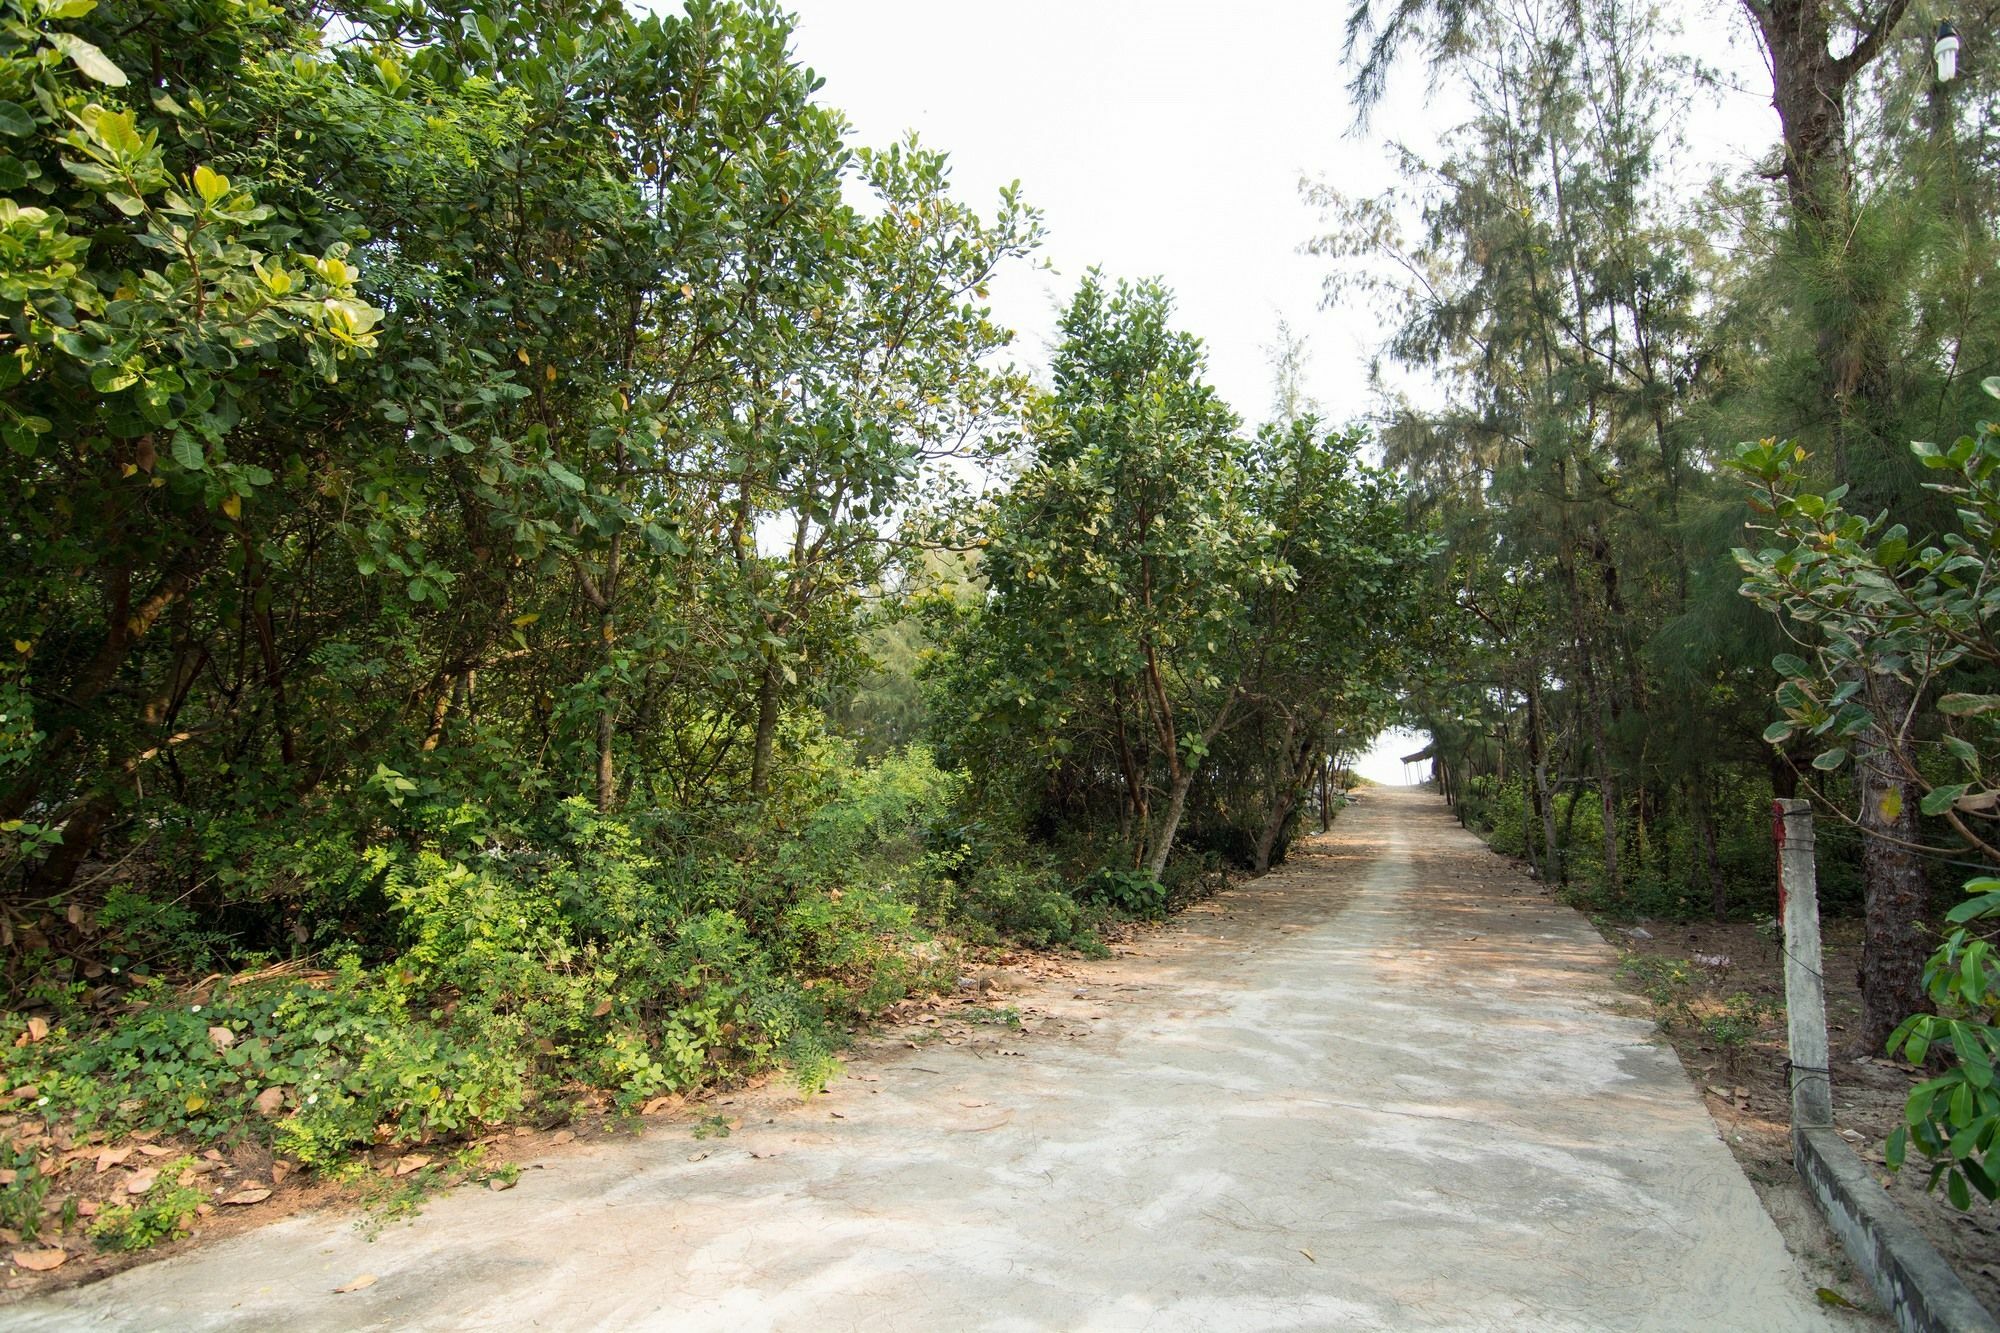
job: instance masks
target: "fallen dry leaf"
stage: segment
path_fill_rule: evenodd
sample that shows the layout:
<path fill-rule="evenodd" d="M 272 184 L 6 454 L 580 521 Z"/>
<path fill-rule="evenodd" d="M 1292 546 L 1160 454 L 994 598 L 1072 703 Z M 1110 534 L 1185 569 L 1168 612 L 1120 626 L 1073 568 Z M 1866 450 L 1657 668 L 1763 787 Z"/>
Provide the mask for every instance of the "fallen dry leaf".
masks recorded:
<path fill-rule="evenodd" d="M 644 1104 L 641 1111 L 642 1115 L 652 1115 L 677 1109 L 685 1102 L 685 1098 L 677 1094 L 668 1094 L 651 1099 Z"/>
<path fill-rule="evenodd" d="M 592 1017 L 603 1017 L 609 1014 L 613 1007 L 613 1001 L 608 997 L 601 1000 L 592 1011 Z"/>
<path fill-rule="evenodd" d="M 551 1140 L 552 1144 L 558 1145 L 567 1144 L 576 1138 L 575 1132 L 565 1129 L 554 1134 Z"/>
<path fill-rule="evenodd" d="M 96 1201 L 87 1199 L 79 1199 L 76 1205 L 78 1216 L 87 1218 L 96 1217 L 100 1210 L 100 1206 Z"/>
<path fill-rule="evenodd" d="M 291 1162 L 283 1159 L 273 1161 L 271 1168 L 271 1173 L 273 1184 L 278 1185 L 282 1184 L 295 1168 Z"/>
<path fill-rule="evenodd" d="M 219 1026 L 212 1026 L 207 1029 L 207 1034 L 212 1044 L 218 1049 L 227 1049 L 233 1046 L 237 1040 L 236 1034 L 227 1027 Z"/>
<path fill-rule="evenodd" d="M 31 1017 L 28 1021 L 27 1032 L 30 1042 L 40 1042 L 48 1036 L 50 1029 L 49 1023 L 43 1017 Z"/>
<path fill-rule="evenodd" d="M 204 1151 L 202 1155 L 204 1159 L 211 1162 L 218 1163 L 224 1160 L 223 1154 L 217 1149 L 212 1148 Z"/>
<path fill-rule="evenodd" d="M 265 1116 L 274 1116 L 283 1110 L 285 1099 L 285 1088 L 274 1086 L 261 1090 L 255 1100 L 255 1106 L 258 1112 Z"/>
<path fill-rule="evenodd" d="M 395 1164 L 395 1175 L 400 1176 L 406 1175 L 422 1169 L 430 1165 L 433 1159 L 427 1155 L 419 1154 L 409 1154 L 397 1160 Z"/>
<path fill-rule="evenodd" d="M 125 1183 L 125 1191 L 132 1195 L 143 1195 L 153 1186 L 159 1174 L 158 1169 L 148 1168 L 134 1173 Z"/>
<path fill-rule="evenodd" d="M 11 1256 L 13 1262 L 20 1267 L 33 1271 L 42 1272 L 51 1271 L 61 1266 L 69 1257 L 64 1250 L 50 1249 L 15 1250 Z"/>
<path fill-rule="evenodd" d="M 174 1150 L 168 1147 L 152 1144 L 140 1144 L 137 1150 L 142 1154 L 151 1158 L 166 1157 L 174 1155 Z"/>
<path fill-rule="evenodd" d="M 224 1198 L 221 1202 L 226 1205 L 234 1205 L 239 1206 L 259 1203 L 271 1197 L 272 1189 L 263 1187 L 250 1187 Z"/>
<path fill-rule="evenodd" d="M 361 1290 L 371 1286 L 378 1280 L 374 1274 L 364 1274 L 341 1286 L 332 1289 L 335 1294 L 343 1294 Z"/>
<path fill-rule="evenodd" d="M 100 1174 L 106 1171 L 111 1167 L 121 1164 L 132 1155 L 133 1150 L 130 1146 L 118 1148 L 106 1148 L 95 1155 L 95 1171 Z"/>
<path fill-rule="evenodd" d="M 516 1180 L 496 1175 L 488 1178 L 487 1183 L 488 1189 L 496 1192 L 508 1190 L 514 1188 Z"/>

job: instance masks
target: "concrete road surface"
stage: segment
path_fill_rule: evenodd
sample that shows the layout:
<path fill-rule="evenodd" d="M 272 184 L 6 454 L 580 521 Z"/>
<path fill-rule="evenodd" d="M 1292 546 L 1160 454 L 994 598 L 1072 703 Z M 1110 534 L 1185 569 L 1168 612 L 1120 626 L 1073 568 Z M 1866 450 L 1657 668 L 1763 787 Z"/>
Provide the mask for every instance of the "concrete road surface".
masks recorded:
<path fill-rule="evenodd" d="M 346 1215 L 306 1215 L 43 1301 L 0 1310 L 4 1329 L 283 1330 L 493 1329 L 856 1330 L 1228 1329 L 1787 1330 L 1844 1326 L 1817 1304 L 1677 1061 L 1609 981 L 1613 956 L 1582 918 L 1552 902 L 1449 821 L 1434 795 L 1378 789 L 1279 872 L 1215 899 L 1126 955 L 1006 997 L 1034 1020 L 1034 1032 L 864 1051 L 827 1096 L 806 1102 L 777 1087 L 736 1098 L 745 1126 L 726 1139 L 693 1140 L 684 1124 L 568 1152 L 503 1194 L 467 1188 L 369 1241 Z M 366 1273 L 377 1281 L 344 1295 L 332 1290 Z"/>

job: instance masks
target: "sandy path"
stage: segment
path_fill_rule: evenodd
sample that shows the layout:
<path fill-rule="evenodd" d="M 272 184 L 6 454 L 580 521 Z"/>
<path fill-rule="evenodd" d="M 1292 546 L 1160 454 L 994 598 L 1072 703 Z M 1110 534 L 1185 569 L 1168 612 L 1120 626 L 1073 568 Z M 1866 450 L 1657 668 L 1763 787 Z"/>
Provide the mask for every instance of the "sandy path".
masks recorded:
<path fill-rule="evenodd" d="M 738 1100 L 747 1125 L 728 1139 L 696 1142 L 676 1128 L 558 1158 L 507 1193 L 461 1190 L 369 1243 L 344 1216 L 304 1216 L 0 1315 L 8 1329 L 811 1329 L 1747 1329 L 1839 1328 L 1822 1313 L 1679 1065 L 1608 981 L 1612 956 L 1586 922 L 1507 870 L 1420 792 L 1378 791 L 1283 871 L 1220 897 L 1126 956 L 1025 997 L 1050 1016 L 1033 1036 L 858 1056 L 830 1095 L 805 1104 L 774 1089 Z M 380 1280 L 348 1295 L 330 1289 L 366 1272 Z"/>

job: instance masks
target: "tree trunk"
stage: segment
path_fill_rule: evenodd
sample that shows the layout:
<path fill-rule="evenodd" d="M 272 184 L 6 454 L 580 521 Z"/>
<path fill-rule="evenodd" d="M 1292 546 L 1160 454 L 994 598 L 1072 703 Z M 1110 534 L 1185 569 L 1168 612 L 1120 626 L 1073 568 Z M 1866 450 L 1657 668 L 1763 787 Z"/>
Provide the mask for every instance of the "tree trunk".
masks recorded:
<path fill-rule="evenodd" d="M 1706 768 L 1697 768 L 1690 786 L 1690 807 L 1710 888 L 1712 916 L 1718 921 L 1724 920 L 1727 913 L 1727 886 L 1721 867 L 1710 786 L 1710 774 Z"/>
<path fill-rule="evenodd" d="M 1930 1009 L 1921 978 L 1933 944 L 1924 927 L 1928 905 L 1928 886 L 1922 859 L 1909 845 L 1918 842 L 1918 796 L 1888 746 L 1860 746 L 1857 756 L 1865 886 L 1864 952 L 1859 974 L 1863 995 L 1863 1017 L 1858 1049 L 1874 1056 L 1884 1051 L 1889 1034 L 1907 1016 Z M 1901 717 L 1912 705 L 1908 687 L 1897 678 L 1884 676 L 1872 680 L 1878 717 Z"/>
<path fill-rule="evenodd" d="M 598 713 L 597 731 L 596 801 L 599 812 L 608 812 L 615 808 L 617 795 L 614 760 L 615 724 L 615 711 L 607 704 Z"/>
<path fill-rule="evenodd" d="M 1257 875 L 1268 873 L 1277 841 L 1296 801 L 1296 794 L 1288 792 L 1279 797 L 1258 835 L 1253 851 L 1253 873 Z"/>
<path fill-rule="evenodd" d="M 1195 774 L 1193 767 L 1184 767 L 1172 783 L 1167 806 L 1161 817 L 1161 823 L 1156 842 L 1152 848 L 1145 869 L 1155 879 L 1159 879 L 1163 873 Z"/>
<path fill-rule="evenodd" d="M 776 661 L 766 661 L 760 685 L 751 777 L 751 794 L 761 798 L 768 789 L 781 697 L 781 673 Z"/>
<path fill-rule="evenodd" d="M 1560 866 L 1561 854 L 1557 841 L 1553 795 L 1550 788 L 1546 744 L 1543 734 L 1540 682 L 1539 678 L 1527 693 L 1529 715 L 1528 726 L 1534 810 L 1543 841 L 1542 874 L 1545 881 L 1551 878 L 1561 878 Z"/>
<path fill-rule="evenodd" d="M 1581 778 L 1573 779 L 1567 804 L 1566 802 L 1560 836 L 1560 851 L 1557 858 L 1560 883 L 1566 886 L 1569 882 L 1569 860 L 1567 852 L 1573 838 L 1573 823 L 1577 806 L 1581 795 Z"/>
<path fill-rule="evenodd" d="M 1268 872 L 1274 851 L 1293 810 L 1306 791 L 1316 770 L 1324 774 L 1313 735 L 1309 732 L 1307 738 L 1282 774 L 1281 785 L 1274 798 L 1253 850 L 1253 871 L 1260 875 Z"/>

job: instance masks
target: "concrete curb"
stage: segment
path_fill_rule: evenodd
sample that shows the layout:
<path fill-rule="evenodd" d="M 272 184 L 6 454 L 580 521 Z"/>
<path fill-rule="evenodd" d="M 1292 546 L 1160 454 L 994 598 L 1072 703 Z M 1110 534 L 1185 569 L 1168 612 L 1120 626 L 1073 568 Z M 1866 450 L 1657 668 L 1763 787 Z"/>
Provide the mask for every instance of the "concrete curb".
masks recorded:
<path fill-rule="evenodd" d="M 1793 1140 L 1796 1167 L 1830 1226 L 1868 1279 L 1897 1325 L 1908 1333 L 2000 1333 L 2000 1326 L 1883 1190 L 1846 1142 L 1830 1127 L 1794 1127 Z"/>

